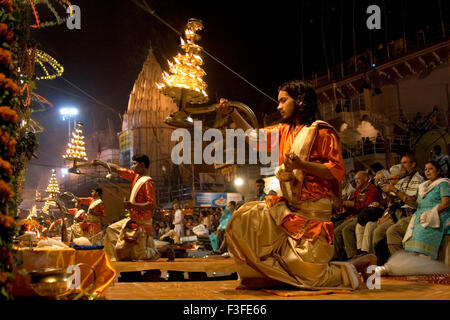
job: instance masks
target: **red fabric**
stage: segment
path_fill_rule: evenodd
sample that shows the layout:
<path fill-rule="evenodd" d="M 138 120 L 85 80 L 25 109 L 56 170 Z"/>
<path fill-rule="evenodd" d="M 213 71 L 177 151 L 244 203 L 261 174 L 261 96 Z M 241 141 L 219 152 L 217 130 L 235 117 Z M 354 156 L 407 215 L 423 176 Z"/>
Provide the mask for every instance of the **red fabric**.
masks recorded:
<path fill-rule="evenodd" d="M 84 222 L 79 224 L 84 231 L 90 232 L 89 233 L 93 232 L 96 234 L 101 232 L 101 227 L 102 227 L 100 222 Z M 105 210 L 103 203 L 101 203 L 95 207 L 92 212 L 87 214 L 91 214 L 95 216 L 106 217 Z M 96 200 L 92 197 L 89 197 L 85 198 L 79 198 L 79 204 L 81 205 L 85 205 L 89 206 Z"/>
<path fill-rule="evenodd" d="M 292 238 L 297 240 L 302 239 L 308 241 L 314 241 L 318 237 L 319 237 L 323 229 L 325 231 L 327 240 L 329 244 L 332 244 L 333 238 L 333 223 L 316 220 L 311 220 L 301 216 L 298 216 L 294 214 L 291 214 L 286 216 L 283 220 L 282 225 L 284 231 Z M 281 202 L 286 202 L 286 199 L 280 196 L 267 195 L 265 199 L 266 204 L 269 209 Z"/>
<path fill-rule="evenodd" d="M 97 223 L 81 222 L 80 225 L 81 229 L 90 233 L 93 232 L 96 234 L 101 232 L 101 223 Z"/>
<path fill-rule="evenodd" d="M 67 209 L 67 212 L 70 214 L 75 216 L 78 211 L 78 209 L 76 208 L 71 208 Z"/>
<path fill-rule="evenodd" d="M 336 193 L 339 188 L 339 183 L 343 180 L 346 171 L 344 161 L 342 155 L 339 139 L 335 131 L 330 127 L 320 124 L 318 130 L 317 135 L 312 147 L 309 160 L 311 162 L 324 164 L 329 169 L 330 173 L 334 176 L 335 180 L 329 180 L 312 175 L 305 172 L 305 177 L 301 196 L 301 200 L 317 200 L 324 197 L 331 197 L 333 191 Z M 280 124 L 273 126 L 264 128 L 267 134 L 268 143 L 258 149 L 266 149 L 269 151 L 277 144 L 271 140 L 271 132 L 275 130 L 279 130 L 279 164 L 281 165 L 284 161 L 284 154 L 290 153 L 292 145 L 295 139 L 296 135 L 293 134 L 294 126 L 289 124 Z"/>
<path fill-rule="evenodd" d="M 105 211 L 105 209 L 103 203 L 101 203 L 95 207 L 93 211 L 93 214 L 97 216 L 101 216 L 104 217 L 106 216 Z M 89 197 L 85 198 L 79 198 L 79 204 L 81 205 L 85 205 L 89 206 L 96 200 L 92 197 Z"/>
<path fill-rule="evenodd" d="M 372 184 L 370 183 L 367 188 L 362 201 L 360 202 L 358 201 L 359 195 L 361 188 L 357 188 L 354 192 L 353 195 L 353 199 L 357 199 L 355 201 L 355 206 L 352 208 L 346 208 L 348 212 L 352 214 L 356 214 L 364 208 L 368 207 L 371 203 L 380 201 L 381 194 L 377 188 Z"/>
<path fill-rule="evenodd" d="M 297 240 L 301 239 L 312 242 L 319 237 L 322 231 L 325 231 L 327 240 L 330 245 L 333 243 L 333 223 L 329 221 L 326 222 L 318 220 L 314 220 L 308 219 L 304 217 L 295 215 L 287 215 L 283 221 L 282 225 L 287 234 L 291 237 Z"/>
<path fill-rule="evenodd" d="M 143 184 L 137 193 L 135 200 L 136 203 L 148 203 L 156 205 L 156 189 L 155 184 L 151 178 Z M 152 218 L 153 214 L 151 210 L 136 209 L 132 208 L 131 211 L 131 220 L 148 220 Z M 140 176 L 133 171 L 127 169 L 121 168 L 119 171 L 120 177 L 128 181 L 132 182 L 130 193 Z M 152 226 L 141 226 L 146 230 L 147 234 L 152 235 Z"/>
<path fill-rule="evenodd" d="M 280 202 L 285 202 L 287 201 L 284 197 L 280 196 L 269 195 L 265 197 L 265 202 L 267 206 L 269 209 L 273 207 L 279 203 Z"/>

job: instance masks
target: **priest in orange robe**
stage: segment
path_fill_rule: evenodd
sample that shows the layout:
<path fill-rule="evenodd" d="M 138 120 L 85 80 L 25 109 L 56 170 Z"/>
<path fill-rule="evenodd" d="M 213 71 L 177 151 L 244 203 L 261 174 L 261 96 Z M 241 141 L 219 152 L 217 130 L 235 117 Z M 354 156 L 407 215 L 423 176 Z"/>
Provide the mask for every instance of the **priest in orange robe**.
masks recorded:
<path fill-rule="evenodd" d="M 102 244 L 103 240 L 102 233 L 102 219 L 106 216 L 103 202 L 101 198 L 103 193 L 101 188 L 94 188 L 91 193 L 91 197 L 77 197 L 78 205 L 87 205 L 88 208 L 85 221 L 80 223 L 80 226 L 88 239 L 95 244 Z"/>
<path fill-rule="evenodd" d="M 317 96 L 313 87 L 308 82 L 295 80 L 283 84 L 279 89 L 279 104 L 278 108 L 283 120 L 282 124 L 262 129 L 268 136 L 259 146 L 259 150 L 274 151 L 278 148 L 280 165 L 274 172 L 280 183 L 282 196 L 267 196 L 264 201 L 246 203 L 235 212 L 226 230 L 229 251 L 235 259 L 242 285 L 248 288 L 267 288 L 286 284 L 304 289 L 324 289 L 328 288 L 355 289 L 360 285 L 358 272 L 363 273 L 370 264 L 376 264 L 376 257 L 370 255 L 347 262 L 330 262 L 333 256 L 333 225 L 330 220 L 333 207 L 340 207 L 340 183 L 346 173 L 338 135 L 334 128 L 326 122 L 317 121 Z M 243 118 L 226 100 L 222 99 L 217 111 L 231 116 L 237 127 L 249 132 L 252 128 Z M 278 132 L 278 139 L 272 142 L 271 135 L 273 131 Z M 255 134 L 247 134 L 248 139 L 254 139 Z"/>
<path fill-rule="evenodd" d="M 104 249 L 112 260 L 154 260 L 159 258 L 163 254 L 167 255 L 170 261 L 174 259 L 174 253 L 170 248 L 166 247 L 157 249 L 153 240 L 152 227 L 152 223 L 153 213 L 156 206 L 156 190 L 154 181 L 148 174 L 148 170 L 150 161 L 147 155 L 133 155 L 132 170 L 122 168 L 114 164 L 106 164 L 102 161 L 94 160 L 92 165 L 101 165 L 105 167 L 110 167 L 113 172 L 117 172 L 124 179 L 132 182 L 129 200 L 124 201 L 124 208 L 129 211 L 128 217 L 110 225 L 107 229 L 104 241 Z"/>

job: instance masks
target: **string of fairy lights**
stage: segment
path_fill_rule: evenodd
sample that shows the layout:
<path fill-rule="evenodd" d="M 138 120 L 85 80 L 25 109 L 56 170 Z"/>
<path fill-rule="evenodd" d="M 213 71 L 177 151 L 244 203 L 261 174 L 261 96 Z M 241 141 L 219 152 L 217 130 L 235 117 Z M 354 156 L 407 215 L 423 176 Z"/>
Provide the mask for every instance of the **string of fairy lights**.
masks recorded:
<path fill-rule="evenodd" d="M 61 76 L 62 75 L 64 71 L 64 67 L 60 64 L 59 65 L 58 61 L 46 53 L 40 50 L 36 50 L 36 61 L 41 67 L 45 74 L 46 75 L 36 77 L 36 80 L 49 80 L 54 79 Z M 46 64 L 52 68 L 55 72 L 56 73 L 50 73 L 45 64 Z"/>

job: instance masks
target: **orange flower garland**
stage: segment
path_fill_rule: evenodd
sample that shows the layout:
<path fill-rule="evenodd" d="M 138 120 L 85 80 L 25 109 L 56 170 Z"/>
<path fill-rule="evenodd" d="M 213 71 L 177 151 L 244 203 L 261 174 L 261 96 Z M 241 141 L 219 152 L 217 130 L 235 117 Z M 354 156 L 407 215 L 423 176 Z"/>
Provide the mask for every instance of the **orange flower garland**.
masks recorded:
<path fill-rule="evenodd" d="M 17 84 L 11 79 L 7 78 L 6 77 L 3 73 L 0 73 L 0 86 L 4 86 L 6 90 L 8 90 L 10 91 L 12 95 L 15 95 L 19 92 L 19 88 Z"/>
<path fill-rule="evenodd" d="M 9 140 L 7 145 L 8 147 L 8 151 L 7 149 L 6 155 L 9 157 L 13 157 L 16 153 L 16 141 L 13 137 L 13 139 Z"/>
<path fill-rule="evenodd" d="M 8 122 L 16 124 L 18 121 L 18 117 L 17 112 L 11 109 L 10 107 L 6 106 L 0 106 L 0 119 L 4 121 L 4 122 Z"/>
<path fill-rule="evenodd" d="M 9 45 L 12 45 L 14 42 L 15 41 L 14 37 L 15 35 L 13 31 L 8 28 L 7 24 L 4 23 L 0 23 L 0 36 L 4 37 L 6 41 Z"/>
<path fill-rule="evenodd" d="M 12 227 L 14 224 L 14 218 L 10 217 L 11 216 L 3 215 L 1 212 L 0 214 L 0 226 L 3 226 L 8 229 L 12 228 Z"/>
<path fill-rule="evenodd" d="M 0 246 L 0 261 L 9 266 L 12 264 L 12 259 L 10 253 L 8 249 L 8 247 L 4 246 Z"/>
<path fill-rule="evenodd" d="M 10 186 L 4 180 L 0 180 L 0 199 L 5 199 L 3 200 L 10 201 L 14 196 L 14 192 Z"/>
<path fill-rule="evenodd" d="M 12 61 L 12 56 L 11 51 L 0 48 L 0 63 L 2 64 L 9 65 Z"/>
<path fill-rule="evenodd" d="M 0 0 L 0 5 L 5 7 L 5 8 L 10 14 L 13 10 L 13 1 L 11 0 Z"/>
<path fill-rule="evenodd" d="M 17 94 L 19 92 L 19 88 L 17 84 L 12 80 L 10 79 L 6 79 L 6 84 L 5 82 L 4 86 L 6 90 L 10 91 L 13 96 Z"/>
<path fill-rule="evenodd" d="M 0 130 L 0 144 L 5 145 L 7 145 L 10 138 L 9 134 L 1 129 Z"/>
<path fill-rule="evenodd" d="M 1 272 L 0 270 L 0 284 L 3 283 L 5 283 L 6 282 L 8 278 L 8 274 L 4 272 Z"/>
<path fill-rule="evenodd" d="M 12 174 L 12 170 L 11 165 L 9 162 L 4 160 L 0 157 L 0 175 L 2 175 L 8 178 L 11 177 Z"/>
<path fill-rule="evenodd" d="M 18 176 L 25 165 L 19 158 L 14 158 L 16 154 L 16 137 L 19 137 L 19 129 L 17 125 L 21 118 L 21 111 L 24 107 L 19 99 L 13 97 L 20 94 L 20 89 L 18 85 L 19 78 L 17 73 L 18 67 L 22 68 L 23 63 L 21 62 L 23 51 L 15 42 L 23 37 L 24 22 L 26 18 L 21 10 L 14 11 L 16 5 L 22 5 L 18 1 L 10 0 L 0 0 L 0 10 L 2 17 L 0 21 L 0 66 L 3 73 L 0 72 L 0 121 L 1 125 L 0 134 L 0 257 L 0 300 L 13 298 L 12 291 L 13 268 L 21 263 L 12 262 L 14 249 L 12 245 L 13 237 L 16 232 L 15 213 L 19 200 L 17 196 L 21 189 L 20 185 L 21 181 L 10 177 Z M 24 83 L 31 79 L 31 75 L 22 71 Z"/>

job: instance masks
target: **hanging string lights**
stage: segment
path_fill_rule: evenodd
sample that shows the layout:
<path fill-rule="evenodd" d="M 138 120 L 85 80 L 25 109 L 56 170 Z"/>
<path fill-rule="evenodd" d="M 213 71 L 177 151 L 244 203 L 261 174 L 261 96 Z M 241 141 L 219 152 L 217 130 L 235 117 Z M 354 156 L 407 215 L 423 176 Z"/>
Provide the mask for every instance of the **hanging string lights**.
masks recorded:
<path fill-rule="evenodd" d="M 201 21 L 196 19 L 190 19 L 187 24 L 185 35 L 186 41 L 182 37 L 180 47 L 184 50 L 184 54 L 179 53 L 173 58 L 173 62 L 168 61 L 170 74 L 166 72 L 163 73 L 163 83 L 156 84 L 162 93 L 175 99 L 180 99 L 181 94 L 184 89 L 184 98 L 186 102 L 193 104 L 200 104 L 208 102 L 209 98 L 206 92 L 207 85 L 202 78 L 207 74 L 201 67 L 203 60 L 200 55 L 202 48 L 195 43 L 202 37 L 196 33 L 204 28 Z"/>
<path fill-rule="evenodd" d="M 73 16 L 73 9 L 71 3 L 67 0 L 28 0 L 34 16 L 35 20 L 35 24 L 29 26 L 32 28 L 39 28 L 50 27 L 62 24 L 67 20 L 65 13 L 67 12 L 67 8 L 71 9 L 70 10 L 69 16 Z M 56 21 L 51 21 L 41 22 L 38 11 L 36 7 L 37 5 L 41 5 L 46 7 L 53 15 Z M 52 4 L 51 2 L 56 3 L 65 11 L 61 18 L 61 16 Z M 45 8 L 41 11 L 45 12 Z"/>
<path fill-rule="evenodd" d="M 40 50 L 36 50 L 36 60 L 35 60 L 40 66 L 44 72 L 45 74 L 44 76 L 40 76 L 36 77 L 36 80 L 49 80 L 54 79 L 61 76 L 62 75 L 64 71 L 64 67 L 58 63 L 55 59 L 46 53 Z M 55 72 L 56 73 L 50 73 L 48 69 L 47 69 L 49 65 Z"/>

